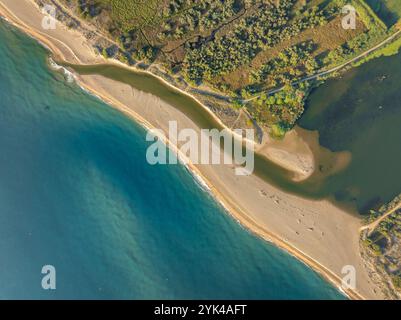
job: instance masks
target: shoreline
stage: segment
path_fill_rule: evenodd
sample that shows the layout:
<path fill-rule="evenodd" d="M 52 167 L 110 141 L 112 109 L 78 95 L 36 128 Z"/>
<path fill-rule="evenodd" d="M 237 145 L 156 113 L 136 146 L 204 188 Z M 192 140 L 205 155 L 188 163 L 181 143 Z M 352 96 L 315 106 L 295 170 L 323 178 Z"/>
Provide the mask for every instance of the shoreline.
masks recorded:
<path fill-rule="evenodd" d="M 189 163 L 186 167 L 195 178 L 199 178 L 208 188 L 213 197 L 225 208 L 228 214 L 249 231 L 266 240 L 272 243 L 304 263 L 315 271 L 341 291 L 341 277 L 325 266 L 309 254 L 281 236 L 265 228 L 264 226 L 257 222 L 255 218 L 249 215 L 248 210 L 244 210 L 239 203 L 235 203 L 232 198 L 226 196 L 223 191 L 218 190 L 218 187 L 200 170 L 194 165 Z M 156 128 L 146 118 L 122 102 L 112 96 L 107 96 L 97 88 L 91 86 L 85 78 L 77 75 L 77 83 L 82 89 L 104 101 L 104 102 L 121 111 L 147 129 Z M 9 22 L 48 48 L 49 51 L 62 58 L 66 58 L 59 48 L 47 38 L 23 23 L 18 25 L 18 20 L 13 22 L 12 17 L 7 17 L 7 10 L 5 14 L 2 9 L 4 9 L 3 4 L 0 3 L 0 14 L 6 16 Z M 352 299 L 364 299 L 365 297 L 357 291 L 349 290 L 345 290 L 345 294 Z M 60 43 L 72 53 L 75 53 L 68 45 L 59 40 L 49 36 Z M 160 77 L 159 78 L 165 83 L 177 90 L 180 90 Z M 196 100 L 197 99 L 187 92 L 181 90 L 182 92 Z M 205 106 L 209 113 L 213 114 L 216 119 L 217 117 Z M 144 71 L 153 75 L 157 76 L 148 71 Z M 169 143 L 170 148 L 174 145 Z M 125 66 L 129 69 L 133 68 Z"/>
<path fill-rule="evenodd" d="M 53 61 L 57 64 L 57 60 L 61 60 L 70 64 L 76 64 L 69 61 L 65 54 L 51 40 L 56 41 L 71 53 L 78 65 L 85 66 L 96 66 L 107 65 L 116 66 L 138 74 L 142 74 L 149 75 L 169 88 L 193 100 L 220 126 L 224 129 L 228 130 L 234 139 L 239 139 L 250 144 L 255 148 L 255 152 L 267 161 L 284 169 L 293 175 L 293 180 L 297 182 L 305 180 L 314 175 L 316 171 L 316 162 L 319 161 L 320 154 L 329 150 L 320 146 L 318 141 L 312 143 L 318 146 L 309 149 L 310 143 L 305 140 L 311 140 L 309 136 L 305 139 L 298 134 L 294 137 L 290 143 L 299 142 L 308 146 L 304 152 L 307 156 L 307 170 L 299 159 L 295 160 L 288 157 L 284 159 L 273 154 L 273 150 L 289 154 L 295 150 L 287 150 L 288 143 L 284 143 L 276 149 L 272 148 L 272 145 L 278 143 L 269 137 L 263 138 L 263 142 L 259 143 L 241 136 L 230 128 L 208 107 L 194 95 L 176 86 L 161 76 L 150 71 L 141 69 L 134 66 L 129 66 L 116 59 L 112 58 L 107 59 L 91 50 L 91 63 L 83 62 L 76 54 L 73 49 L 61 40 L 41 32 L 37 30 L 33 30 L 17 17 L 0 1 L 0 12 L 2 7 L 6 11 L 2 16 L 12 15 L 12 17 L 7 17 L 5 20 L 28 35 L 33 39 L 37 41 L 49 51 L 54 57 Z M 34 0 L 27 0 L 35 6 L 39 10 L 40 8 Z M 164 72 L 157 67 L 157 70 Z M 57 24 L 62 24 L 58 20 Z M 67 69 L 67 67 L 59 66 Z M 80 33 L 74 30 L 73 32 Z M 297 130 L 292 130 L 293 133 Z M 289 137 L 290 131 L 287 135 Z"/>
<path fill-rule="evenodd" d="M 330 283 L 339 291 L 347 297 L 356 300 L 364 300 L 364 298 L 356 292 L 345 291 L 340 285 L 341 279 L 323 266 L 321 264 L 290 244 L 281 239 L 276 235 L 270 233 L 262 228 L 254 221 L 248 218 L 246 214 L 242 213 L 240 208 L 235 208 L 235 205 L 226 199 L 223 194 L 219 192 L 203 174 L 188 160 L 185 165 L 180 161 L 201 187 L 213 197 L 215 201 L 221 205 L 228 215 L 247 230 L 291 255 L 319 274 Z M 155 128 L 142 117 L 140 115 L 133 112 L 117 101 L 110 100 L 110 98 L 104 96 L 92 88 L 86 85 L 79 79 L 79 75 L 74 74 L 77 84 L 86 92 L 97 98 L 103 102 L 121 111 L 136 122 L 148 130 Z M 180 159 L 187 158 L 181 151 L 166 138 L 163 143 L 174 149 L 177 153 Z"/>
<path fill-rule="evenodd" d="M 326 148 L 320 146 L 318 141 L 315 143 L 319 146 L 314 151 L 310 148 L 306 148 L 308 151 L 303 150 L 309 168 L 305 168 L 305 164 L 299 159 L 278 157 L 267 151 L 272 144 L 278 143 L 269 136 L 268 132 L 264 130 L 262 139 L 258 142 L 242 137 L 223 122 L 200 98 L 170 81 L 165 77 L 169 77 L 168 73 L 162 68 L 155 64 L 149 65 L 149 68 L 145 69 L 137 67 L 138 63 L 135 65 L 127 65 L 114 58 L 105 58 L 97 52 L 92 52 L 92 57 L 96 60 L 87 63 L 78 58 L 72 49 L 67 45 L 58 39 L 54 39 L 54 37 L 50 37 L 59 42 L 73 55 L 79 66 L 113 66 L 124 69 L 139 75 L 147 75 L 160 82 L 165 86 L 176 92 L 189 98 L 201 107 L 213 120 L 222 129 L 227 130 L 234 138 L 250 144 L 255 148 L 255 152 L 266 161 L 278 166 L 294 175 L 293 180 L 298 182 L 306 180 L 316 172 L 316 163 L 319 159 L 317 155 L 326 151 Z M 287 144 L 283 143 L 276 151 L 282 151 L 287 154 L 295 151 L 287 148 Z M 297 135 L 292 139 L 292 143 L 297 142 L 308 145 L 303 137 Z M 73 18 L 86 25 L 87 23 L 76 16 L 72 15 Z M 114 41 L 101 33 L 104 38 L 108 41 L 112 42 Z M 39 9 L 36 0 L 29 0 Z M 71 14 L 63 5 L 61 10 L 67 10 L 66 15 Z M 67 61 L 60 52 L 61 60 Z M 188 86 L 192 91 L 198 88 Z M 157 71 L 149 71 L 152 67 Z M 79 30 L 73 30 L 79 33 Z M 164 77 L 159 74 L 161 74 L 166 75 Z M 297 131 L 293 129 L 292 133 Z M 210 93 L 215 93 L 211 90 Z M 73 63 L 67 63 L 73 65 Z"/>
<path fill-rule="evenodd" d="M 313 270 L 317 272 L 330 283 L 336 287 L 339 291 L 349 298 L 356 300 L 365 300 L 359 293 L 350 291 L 344 291 L 340 284 L 342 280 L 323 266 L 317 261 L 307 255 L 300 250 L 271 233 L 258 226 L 258 224 L 250 219 L 242 212 L 240 208 L 236 208 L 235 204 L 227 200 L 197 168 L 188 159 L 186 164 L 180 163 L 185 166 L 188 171 L 202 188 L 212 196 L 234 220 L 250 232 L 290 254 L 297 259 Z M 117 101 L 113 101 L 103 95 L 92 88 L 85 85 L 75 73 L 77 83 L 84 91 L 99 99 L 103 102 L 113 107 L 122 112 L 142 126 L 147 130 L 155 128 L 139 115 L 133 112 Z M 187 158 L 181 151 L 166 138 L 163 143 L 168 145 L 168 147 L 173 149 L 178 155 L 180 159 Z"/>

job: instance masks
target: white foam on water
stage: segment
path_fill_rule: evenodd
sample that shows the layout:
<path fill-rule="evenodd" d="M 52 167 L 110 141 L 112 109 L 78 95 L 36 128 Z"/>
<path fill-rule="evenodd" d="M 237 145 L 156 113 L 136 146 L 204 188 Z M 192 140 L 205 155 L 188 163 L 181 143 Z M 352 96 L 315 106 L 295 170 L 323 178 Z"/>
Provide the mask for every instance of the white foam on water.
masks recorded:
<path fill-rule="evenodd" d="M 70 71 L 66 68 L 57 64 L 50 56 L 49 59 L 49 64 L 52 69 L 58 71 L 62 71 L 65 77 L 67 82 L 70 83 L 76 82 L 76 78 L 75 74 Z"/>

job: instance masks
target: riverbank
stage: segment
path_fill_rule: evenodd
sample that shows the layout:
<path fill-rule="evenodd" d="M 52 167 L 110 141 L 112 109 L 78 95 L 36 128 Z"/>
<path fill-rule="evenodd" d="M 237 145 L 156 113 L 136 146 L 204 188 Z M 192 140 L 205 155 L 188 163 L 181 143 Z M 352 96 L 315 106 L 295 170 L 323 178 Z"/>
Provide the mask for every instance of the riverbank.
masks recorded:
<path fill-rule="evenodd" d="M 216 197 L 242 225 L 265 239 L 274 243 L 310 266 L 339 288 L 342 276 L 341 271 L 346 264 L 355 266 L 357 273 L 357 290 L 348 290 L 347 294 L 353 299 L 368 298 L 384 298 L 379 290 L 370 280 L 359 254 L 359 235 L 358 230 L 361 225 L 359 217 L 348 214 L 327 201 L 313 201 L 288 194 L 266 183 L 255 176 L 239 177 L 234 174 L 232 167 L 224 165 L 204 166 L 191 165 L 190 169 L 202 178 Z M 80 85 L 149 128 L 154 127 L 167 131 L 169 120 L 176 120 L 181 128 L 192 128 L 199 130 L 197 126 L 183 114 L 153 95 L 138 91 L 127 85 L 96 75 L 77 76 Z M 96 55 L 83 36 L 60 25 L 54 30 L 46 30 L 46 34 L 41 27 L 42 15 L 31 1 L 24 0 L 24 6 L 14 1 L 1 0 L 1 13 L 21 29 L 46 45 L 59 59 L 72 63 L 81 63 L 94 64 L 104 62 L 101 57 Z"/>

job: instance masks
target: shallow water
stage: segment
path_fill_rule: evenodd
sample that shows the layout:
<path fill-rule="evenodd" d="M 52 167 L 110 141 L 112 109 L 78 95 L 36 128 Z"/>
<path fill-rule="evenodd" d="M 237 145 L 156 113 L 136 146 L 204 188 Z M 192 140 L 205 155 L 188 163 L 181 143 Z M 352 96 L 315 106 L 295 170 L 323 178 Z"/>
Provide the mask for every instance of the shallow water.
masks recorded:
<path fill-rule="evenodd" d="M 47 298 L 120 298 L 125 299 L 172 298 L 311 299 L 343 299 L 342 295 L 308 267 L 277 248 L 250 234 L 229 217 L 183 166 L 150 166 L 146 161 L 145 130 L 117 111 L 84 92 L 74 83 L 68 83 L 63 75 L 48 68 L 46 51 L 33 41 L 1 22 L 0 27 L 0 57 L 2 64 L 0 73 L 0 205 L 0 298 Z M 42 265 L 55 265 L 57 278 L 57 288 L 54 292 L 41 289 Z"/>
<path fill-rule="evenodd" d="M 377 59 L 365 64 L 358 68 L 347 73 L 340 79 L 331 80 L 313 92 L 307 103 L 308 108 L 300 122 L 301 127 L 313 130 L 318 130 L 320 134 L 320 143 L 334 151 L 349 150 L 352 154 L 352 161 L 347 169 L 327 180 L 324 188 L 335 195 L 338 200 L 356 203 L 360 212 L 365 213 L 373 206 L 389 201 L 401 192 L 401 175 L 400 171 L 401 155 L 401 54 Z"/>
<path fill-rule="evenodd" d="M 340 79 L 330 80 L 315 90 L 307 101 L 306 111 L 299 123 L 301 127 L 312 130 L 319 130 L 321 138 L 321 145 L 333 151 L 348 151 L 353 155 L 350 166 L 339 174 L 322 179 L 322 175 L 316 175 L 303 182 L 294 182 L 292 174 L 261 155 L 255 154 L 255 174 L 270 183 L 290 193 L 314 199 L 336 199 L 339 205 L 345 204 L 347 208 L 356 207 L 360 213 L 364 214 L 373 206 L 389 201 L 401 191 L 401 175 L 398 170 L 401 162 L 401 126 L 399 122 L 401 115 L 401 54 L 374 60 L 348 72 Z M 73 69 L 82 74 L 97 74 L 126 83 L 140 90 L 154 94 L 186 114 L 202 128 L 220 128 L 219 124 L 193 99 L 176 91 L 151 75 L 112 65 L 98 66 L 73 66 Z"/>

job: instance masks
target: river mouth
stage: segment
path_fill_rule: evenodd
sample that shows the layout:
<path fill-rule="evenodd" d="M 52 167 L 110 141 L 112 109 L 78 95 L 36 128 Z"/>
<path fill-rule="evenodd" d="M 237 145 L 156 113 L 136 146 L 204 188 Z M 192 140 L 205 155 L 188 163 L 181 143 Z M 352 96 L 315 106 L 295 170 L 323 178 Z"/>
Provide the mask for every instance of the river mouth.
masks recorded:
<path fill-rule="evenodd" d="M 352 160 L 349 166 L 325 182 L 325 188 L 334 195 L 338 201 L 355 203 L 359 212 L 366 213 L 371 209 L 394 198 L 401 191 L 401 176 L 400 172 L 401 156 L 401 128 L 400 124 L 401 110 L 401 54 L 374 60 L 348 72 L 340 78 L 331 80 L 313 92 L 307 101 L 307 109 L 299 123 L 301 127 L 311 130 L 318 130 L 320 135 L 320 144 L 334 151 L 347 150 L 352 153 Z"/>
<path fill-rule="evenodd" d="M 0 144 L 2 152 L 0 158 L 0 223 L 2 267 L 10 272 L 0 274 L 0 299 L 257 299 L 345 299 L 339 291 L 298 260 L 251 234 L 225 213 L 224 209 L 199 185 L 183 166 L 150 166 L 141 155 L 146 152 L 147 144 L 142 138 L 146 131 L 123 114 L 92 97 L 46 65 L 46 51 L 32 39 L 0 21 L 0 56 L 3 62 L 0 74 Z M 57 290 L 44 290 L 40 284 L 42 277 L 40 272 L 44 264 L 50 264 L 57 269 Z"/>
<path fill-rule="evenodd" d="M 396 73 L 401 67 L 400 55 L 392 57 L 375 60 L 348 72 L 340 79 L 331 80 L 314 91 L 308 99 L 306 111 L 299 123 L 300 127 L 308 130 L 302 130 L 305 141 L 311 140 L 315 130 L 319 132 L 319 147 L 315 147 L 316 169 L 312 176 L 301 182 L 294 181 L 294 174 L 271 161 L 261 154 L 255 153 L 255 175 L 287 192 L 306 198 L 319 199 L 329 199 L 351 212 L 366 213 L 374 206 L 389 200 L 401 190 L 401 177 L 396 174 L 401 158 L 401 149 L 396 147 L 401 137 L 401 126 L 397 126 L 397 117 L 401 117 L 401 108 L 397 108 L 397 101 L 401 101 L 401 76 Z M 101 65 L 73 65 L 64 63 L 63 65 L 82 75 L 90 75 L 95 74 L 130 85 L 134 88 L 155 95 L 185 114 L 201 128 L 208 129 L 216 128 L 222 130 L 222 125 L 194 99 L 180 92 L 149 73 L 131 70 L 120 66 L 107 64 Z M 387 154 L 391 160 L 382 155 Z"/>

